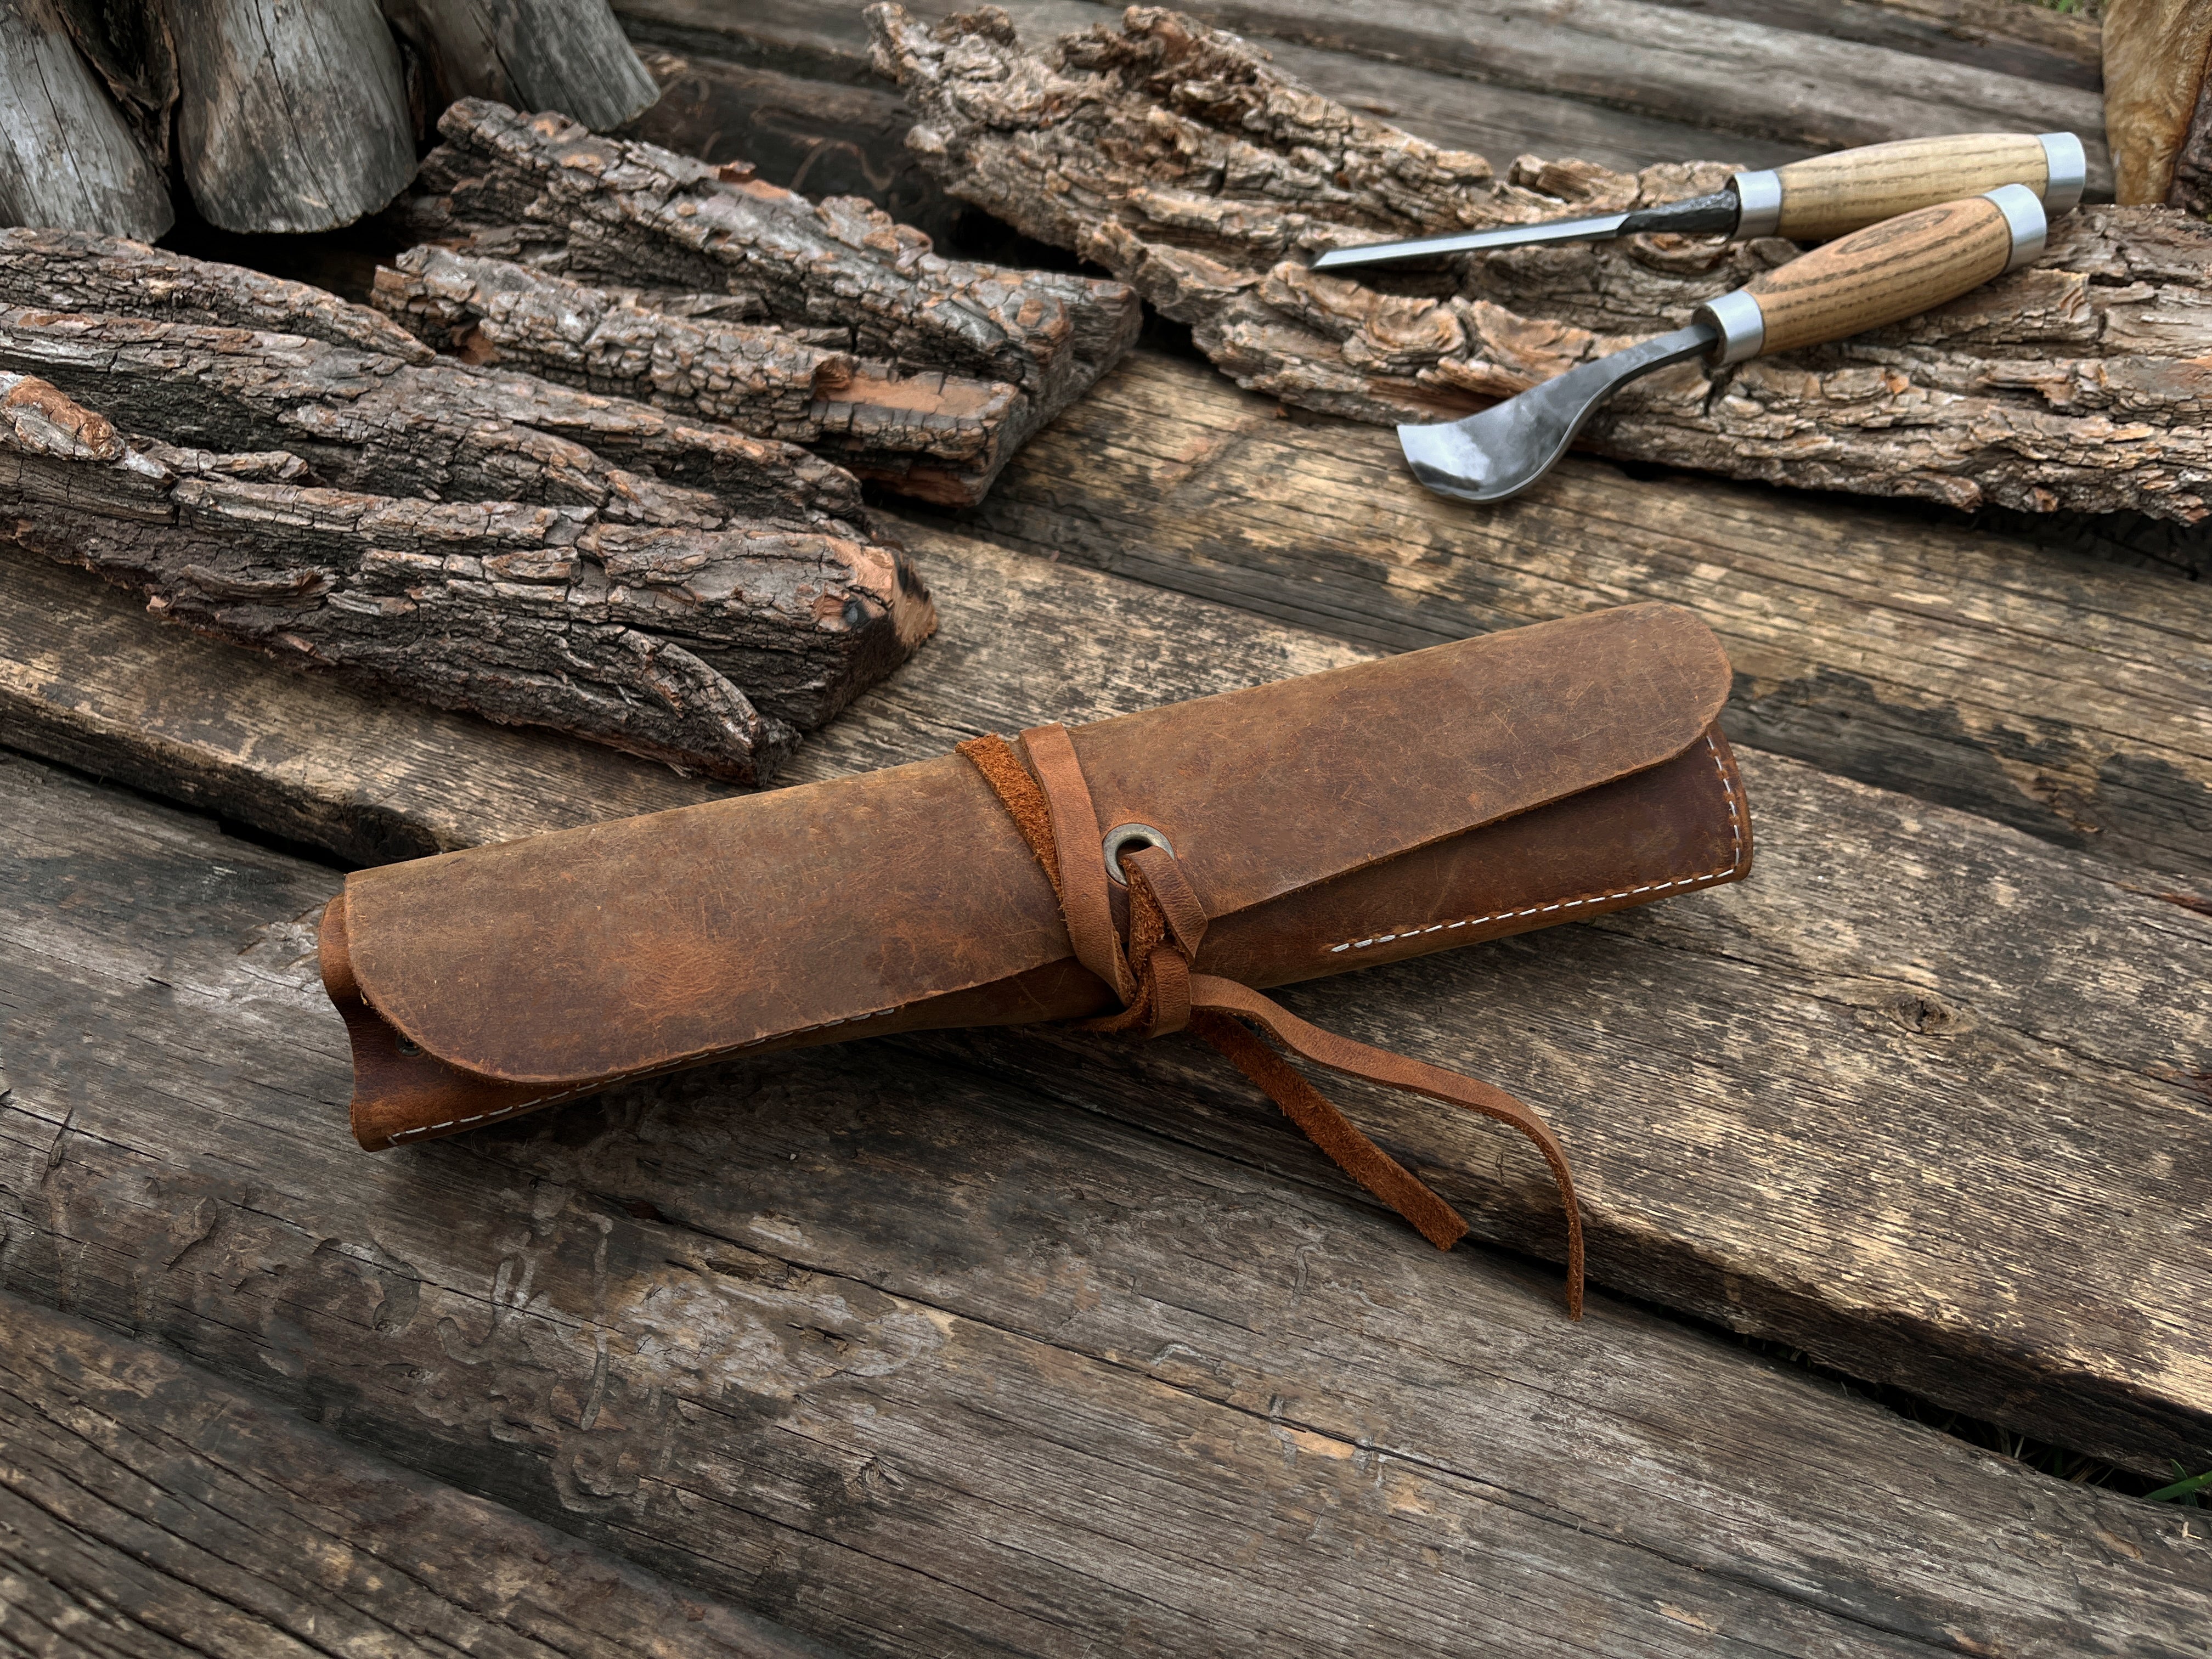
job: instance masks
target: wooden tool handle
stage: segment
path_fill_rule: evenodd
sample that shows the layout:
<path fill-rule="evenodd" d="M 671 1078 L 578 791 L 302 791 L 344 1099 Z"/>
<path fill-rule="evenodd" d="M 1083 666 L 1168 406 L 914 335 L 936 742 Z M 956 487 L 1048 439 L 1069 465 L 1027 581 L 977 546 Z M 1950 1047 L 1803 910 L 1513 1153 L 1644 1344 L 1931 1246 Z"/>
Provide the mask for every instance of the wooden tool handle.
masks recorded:
<path fill-rule="evenodd" d="M 2025 185 L 2042 198 L 2048 184 L 2049 160 L 2040 139 L 2033 134 L 1983 133 L 1892 142 L 1817 156 L 1775 169 L 1783 195 L 1776 234 L 1793 240 L 1825 240 L 1912 210 L 1974 195 L 2010 182 Z"/>
<path fill-rule="evenodd" d="M 1761 352 L 1775 352 L 1838 339 L 1914 315 L 1958 296 L 2004 272 L 2013 255 L 2013 231 L 2003 209 L 1984 195 L 1909 212 L 1815 249 L 1747 285 L 1765 321 Z"/>

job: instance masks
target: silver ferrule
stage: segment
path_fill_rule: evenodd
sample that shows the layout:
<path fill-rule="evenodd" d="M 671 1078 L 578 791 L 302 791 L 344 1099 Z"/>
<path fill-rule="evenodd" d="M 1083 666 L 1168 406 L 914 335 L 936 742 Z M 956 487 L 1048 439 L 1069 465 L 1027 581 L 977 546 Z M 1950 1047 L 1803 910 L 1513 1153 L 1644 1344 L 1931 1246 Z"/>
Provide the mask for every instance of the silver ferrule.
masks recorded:
<path fill-rule="evenodd" d="M 1717 367 L 1734 364 L 1758 356 L 1763 348 L 1765 330 L 1763 314 L 1756 299 L 1747 289 L 1737 289 L 1723 295 L 1698 307 L 1693 319 L 1716 328 L 1721 335 L 1710 359 Z"/>
<path fill-rule="evenodd" d="M 1740 217 L 1735 234 L 1742 240 L 1773 235 L 1778 227 L 1783 203 L 1783 187 L 1777 171 L 1766 170 L 1737 173 L 1729 181 L 1740 203 Z"/>
<path fill-rule="evenodd" d="M 2047 229 L 2045 205 L 2033 191 L 2024 185 L 2008 184 L 1984 193 L 2004 215 L 2011 234 L 2011 252 L 2004 270 L 2008 273 L 2038 258 L 2045 248 Z"/>
<path fill-rule="evenodd" d="M 2039 134 L 2038 138 L 2046 158 L 2046 181 L 2040 195 L 2046 218 L 2071 211 L 2081 201 L 2086 180 L 2086 153 L 2081 140 L 2075 133 L 2064 131 Z"/>

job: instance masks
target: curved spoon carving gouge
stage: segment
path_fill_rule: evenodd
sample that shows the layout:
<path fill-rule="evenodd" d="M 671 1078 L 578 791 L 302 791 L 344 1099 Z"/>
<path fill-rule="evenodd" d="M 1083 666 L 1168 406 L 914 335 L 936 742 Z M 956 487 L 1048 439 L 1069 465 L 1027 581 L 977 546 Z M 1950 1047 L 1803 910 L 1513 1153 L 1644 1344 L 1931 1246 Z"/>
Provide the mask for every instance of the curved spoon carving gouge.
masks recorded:
<path fill-rule="evenodd" d="M 2036 257 L 2044 246 L 2047 224 L 2040 201 L 2027 187 L 2013 183 L 1980 195 L 1906 213 L 1821 246 L 1698 308 L 1690 325 L 1581 366 L 1497 405 L 1452 423 L 1398 426 L 1401 447 L 1416 479 L 1435 492 L 1480 504 L 1505 500 L 1535 483 L 1558 460 L 1594 410 L 1623 385 L 1669 364 L 1703 356 L 1718 368 L 1765 354 L 1834 341 L 1919 313 L 1949 301 Z"/>
<path fill-rule="evenodd" d="M 2023 185 L 2039 198 L 2047 217 L 2069 211 L 2080 200 L 2086 174 L 2085 150 L 2074 133 L 1978 134 L 1899 141 L 1824 155 L 1773 170 L 1736 173 L 1722 191 L 1647 210 L 1334 250 L 1313 259 L 1312 270 L 1332 270 L 1535 244 L 1595 241 L 1644 233 L 1724 234 L 1741 240 L 1776 234 L 1797 241 L 1823 241 L 1912 210 L 2013 184 Z"/>

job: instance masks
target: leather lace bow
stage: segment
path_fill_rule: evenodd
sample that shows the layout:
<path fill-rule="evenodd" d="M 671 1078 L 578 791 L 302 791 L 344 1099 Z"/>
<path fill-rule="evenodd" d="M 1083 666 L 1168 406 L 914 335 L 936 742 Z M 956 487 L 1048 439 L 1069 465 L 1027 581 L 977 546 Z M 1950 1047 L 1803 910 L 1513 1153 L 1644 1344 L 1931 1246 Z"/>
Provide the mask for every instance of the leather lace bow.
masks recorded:
<path fill-rule="evenodd" d="M 1115 923 L 1106 861 L 1093 800 L 1068 732 L 1057 724 L 1030 728 L 1020 734 L 1028 764 L 1004 739 L 991 734 L 957 745 L 995 792 L 1051 882 L 1078 961 L 1115 991 L 1121 1012 L 1087 1023 L 1090 1029 L 1157 1036 L 1188 1029 L 1218 1049 L 1361 1185 L 1401 1213 L 1440 1249 L 1449 1249 L 1469 1229 L 1453 1207 L 1375 1144 L 1285 1060 L 1239 1022 L 1255 1024 L 1291 1051 L 1322 1066 L 1475 1111 L 1517 1128 L 1542 1152 L 1559 1188 L 1568 1221 L 1567 1304 L 1571 1317 L 1581 1317 L 1585 1251 L 1579 1210 L 1565 1155 L 1540 1117 L 1529 1107 L 1486 1083 L 1322 1030 L 1247 986 L 1194 969 L 1209 918 L 1170 849 L 1158 844 L 1133 847 L 1118 855 L 1130 901 L 1127 940 Z"/>

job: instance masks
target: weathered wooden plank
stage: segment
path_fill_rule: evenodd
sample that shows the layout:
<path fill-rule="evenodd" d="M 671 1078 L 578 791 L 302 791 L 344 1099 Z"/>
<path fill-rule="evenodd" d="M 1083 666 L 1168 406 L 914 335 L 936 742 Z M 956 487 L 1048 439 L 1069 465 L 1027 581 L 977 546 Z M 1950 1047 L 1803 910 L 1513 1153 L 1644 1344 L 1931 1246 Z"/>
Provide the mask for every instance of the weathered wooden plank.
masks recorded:
<path fill-rule="evenodd" d="M 97 578 L 11 545 L 0 544 L 0 728 L 7 744 L 358 864 L 376 864 L 716 798 L 728 787 L 534 727 L 501 726 L 410 702 L 377 697 L 329 678 L 299 674 L 267 658 L 156 623 L 139 599 Z"/>
<path fill-rule="evenodd" d="M 2073 130 L 2088 151 L 2090 188 L 2109 198 L 2112 185 L 2100 100 L 2094 91 L 1831 36 L 1643 0 L 1381 0 L 1351 9 L 1321 0 L 1212 0 L 1186 9 L 1191 16 L 1242 33 L 1406 62 L 1483 82 L 1538 91 L 1560 92 L 1687 125 L 1823 149 L 1962 131 Z"/>
<path fill-rule="evenodd" d="M 2173 1317 L 2212 1276 L 2183 1224 L 2212 1176 L 2191 1148 L 2208 1116 L 2212 1019 L 2196 988 L 2212 976 L 2212 921 L 2102 868 L 1976 819 L 1752 753 L 1743 757 L 1761 848 L 1759 873 L 1723 901 L 1670 903 L 1607 932 L 1574 927 L 1299 991 L 1307 1015 L 1453 1063 L 1526 1092 L 1601 1161 L 1583 1175 L 1601 1281 L 1810 1351 L 1852 1375 L 1890 1381 L 2023 1431 L 2154 1471 L 2212 1462 L 2212 1383 L 2201 1345 Z M 1091 718 L 1352 660 L 1357 647 L 1080 570 L 917 530 L 912 536 L 952 619 L 924 672 L 894 678 L 799 752 L 784 775 L 800 781 L 935 755 L 978 731 Z M 1199 1139 L 1236 1158 L 1272 1130 L 1272 1108 L 1163 1043 L 1133 1053 L 1108 1042 L 1002 1033 L 932 1044 L 1176 1139 Z M 1498 1142 L 1416 1105 L 1362 1099 L 1402 1156 L 1446 1186 L 1482 1235 L 1543 1255 L 1560 1249 L 1547 1192 Z M 398 768 L 390 798 L 366 781 L 354 791 L 401 817 L 424 815 L 437 775 Z M 322 754 L 330 774 L 382 766 L 390 726 Z M 72 711 L 74 742 L 110 741 L 138 717 L 118 698 L 99 732 Z M 150 742 L 134 763 L 143 776 L 164 763 Z M 578 805 L 528 807 L 537 823 Z M 237 744 L 225 765 L 258 769 Z M 492 799 L 469 823 L 497 822 Z"/>
<path fill-rule="evenodd" d="M 1908 55 L 1964 64 L 2038 82 L 2097 91 L 2100 85 L 2100 28 L 2094 19 L 2013 0 L 1656 0 L 1674 9 L 1874 46 Z"/>
<path fill-rule="evenodd" d="M 334 876 L 21 763 L 0 767 L 0 937 L 11 1095 L 0 1108 L 7 1285 L 270 1390 L 347 1437 L 860 1653 L 1159 1651 L 1672 1655 L 2190 1652 L 2206 1619 L 2208 1542 L 2172 1510 L 2047 1479 L 1605 1297 L 1580 1327 L 1559 1319 L 1549 1279 L 1481 1256 L 1438 1255 L 1358 1200 L 1275 1127 L 1255 1127 L 1224 1156 L 1211 1106 L 1162 1135 L 951 1069 L 912 1047 L 856 1046 L 672 1079 L 511 1128 L 380 1158 L 343 1146 L 343 1042 L 313 983 L 307 924 Z"/>
<path fill-rule="evenodd" d="M 308 232 L 348 224 L 389 203 L 414 173 L 411 124 L 396 47 L 375 0 L 324 0 L 314 5 L 284 4 L 279 0 L 169 0 L 167 16 L 178 58 L 177 151 L 195 204 L 210 223 L 237 232 Z"/>
<path fill-rule="evenodd" d="M 56 0 L 20 0 L 0 11 L 0 94 L 4 94 L 7 118 L 0 123 L 0 223 L 58 226 L 151 239 L 168 230 L 174 217 L 165 184 L 107 91 L 75 49 L 64 19 Z"/>
<path fill-rule="evenodd" d="M 1144 351 L 1031 444 L 965 525 L 1049 557 L 1072 559 L 1361 641 L 1401 648 L 1635 599 L 1665 598 L 1695 607 L 1723 636 L 1738 672 L 1729 729 L 1739 739 L 1863 781 L 1923 795 L 2203 890 L 2212 879 L 2212 716 L 2203 691 L 2212 666 L 2212 602 L 2203 586 L 1899 513 L 1683 477 L 1627 477 L 1607 465 L 1571 459 L 1526 496 L 1477 510 L 1429 495 L 1409 478 L 1391 433 L 1300 414 L 1230 386 L 1204 365 Z"/>
<path fill-rule="evenodd" d="M 706 154 L 714 135 L 746 128 L 762 133 L 762 154 L 736 150 L 775 182 L 817 194 L 833 193 L 829 183 L 801 184 L 785 175 L 779 132 L 805 132 L 804 154 L 854 166 L 836 189 L 865 196 L 936 235 L 939 222 L 909 218 L 898 199 L 927 202 L 902 138 L 911 118 L 894 99 L 887 107 L 855 100 L 879 96 L 860 7 L 819 7 L 797 0 L 769 0 L 738 9 L 708 0 L 623 0 L 617 10 L 635 40 L 678 55 L 661 67 L 665 103 L 641 121 L 638 135 L 685 153 Z M 1269 39 L 1263 45 L 1279 67 L 1333 98 L 1391 120 L 1433 143 L 1507 158 L 1526 153 L 1576 156 L 1610 167 L 1632 168 L 1698 155 L 1723 155 L 1746 166 L 1771 166 L 1809 153 L 1807 146 L 1739 134 L 1717 140 L 1706 128 L 1543 92 L 1480 82 L 1436 70 Z M 1041 38 L 1112 21 L 1085 0 L 1016 0 L 1006 9 L 1026 38 Z M 911 9 L 933 17 L 967 9 L 957 0 L 930 0 Z"/>
<path fill-rule="evenodd" d="M 718 1656 L 721 1659 L 828 1659 L 829 1650 L 711 1598 L 690 1593 L 514 1512 L 369 1456 L 162 1350 L 118 1339 L 112 1331 L 0 1292 L 0 1650 L 58 1659 L 120 1654 L 213 1656 L 452 1650 L 500 1658 Z"/>

